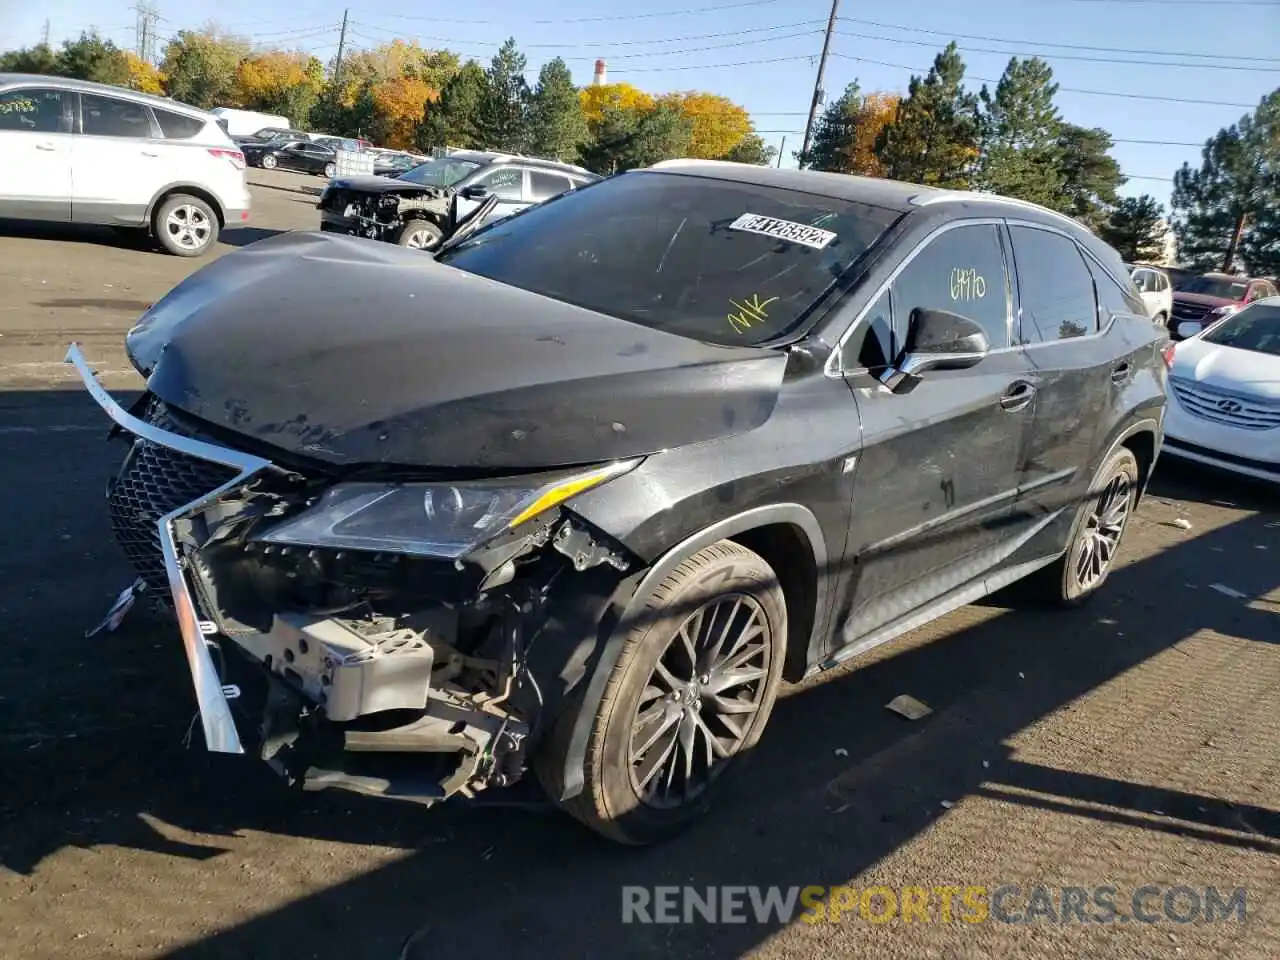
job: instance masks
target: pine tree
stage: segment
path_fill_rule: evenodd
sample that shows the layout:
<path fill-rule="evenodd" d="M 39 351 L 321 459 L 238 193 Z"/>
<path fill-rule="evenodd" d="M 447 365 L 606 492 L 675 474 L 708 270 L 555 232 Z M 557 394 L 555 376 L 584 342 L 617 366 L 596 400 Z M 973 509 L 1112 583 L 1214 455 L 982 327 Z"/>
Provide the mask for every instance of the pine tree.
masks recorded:
<path fill-rule="evenodd" d="M 722 158 L 727 161 L 763 166 L 769 166 L 777 156 L 777 148 L 767 144 L 759 135 L 752 133 L 746 136 Z"/>
<path fill-rule="evenodd" d="M 808 154 L 796 157 L 801 167 L 833 172 L 853 172 L 847 169 L 855 138 L 855 127 L 862 100 L 859 82 L 855 80 L 848 84 L 840 96 L 826 106 L 816 122 Z"/>
<path fill-rule="evenodd" d="M 505 152 L 520 152 L 525 149 L 527 138 L 527 115 L 530 93 L 524 74 L 527 66 L 527 58 L 518 51 L 514 39 L 509 38 L 493 58 L 486 74 L 486 85 L 479 105 L 478 120 L 479 133 L 487 149 Z"/>
<path fill-rule="evenodd" d="M 1101 238 L 1115 248 L 1126 261 L 1157 262 L 1163 257 L 1167 227 L 1162 218 L 1163 210 L 1157 200 L 1149 195 L 1143 195 L 1137 198 L 1129 197 L 1121 199 L 1112 212 L 1109 221 L 1098 231 Z"/>
<path fill-rule="evenodd" d="M 57 56 L 47 44 L 41 43 L 29 48 L 8 51 L 0 55 L 0 72 L 10 72 L 51 75 L 57 72 L 58 63 Z"/>
<path fill-rule="evenodd" d="M 1198 171 L 1185 164 L 1175 175 L 1172 205 L 1180 259 L 1200 268 L 1211 267 L 1230 272 L 1244 255 L 1254 269 L 1275 264 L 1280 255 L 1275 252 L 1276 232 L 1274 211 L 1280 189 L 1280 88 L 1263 98 L 1257 110 L 1230 127 L 1221 130 L 1206 142 Z"/>
<path fill-rule="evenodd" d="M 445 85 L 438 100 L 427 105 L 424 112 L 424 120 L 417 133 L 417 144 L 423 150 L 442 149 L 447 147 L 464 148 L 477 148 L 485 146 L 479 124 L 480 107 L 485 97 L 488 79 L 484 69 L 473 60 L 469 60 Z"/>
<path fill-rule="evenodd" d="M 1062 121 L 1053 101 L 1059 85 L 1052 82 L 1052 69 L 1039 58 L 1020 60 L 1015 57 L 1010 60 L 993 93 L 984 85 L 979 94 L 982 155 L 975 180 L 978 189 L 1054 207 L 1062 202 L 1063 177 L 1060 162 L 1061 152 L 1059 143 Z"/>
<path fill-rule="evenodd" d="M 908 95 L 899 105 L 893 122 L 884 129 L 877 143 L 877 154 L 890 178 L 940 187 L 966 189 L 970 186 L 978 150 L 977 97 L 963 88 L 965 66 L 953 41 L 938 55 L 925 78 L 913 76 L 908 86 Z"/>
<path fill-rule="evenodd" d="M 528 146 L 531 153 L 537 156 L 563 161 L 567 160 L 576 161 L 580 147 L 586 142 L 588 135 L 587 126 L 580 99 L 569 69 L 562 59 L 556 57 L 541 67 L 537 84 L 529 100 L 528 119 Z"/>
<path fill-rule="evenodd" d="M 1064 123 L 1058 139 L 1060 172 L 1062 177 L 1062 191 L 1058 202 L 1050 205 L 1096 232 L 1105 224 L 1118 199 L 1117 189 L 1126 182 L 1117 161 L 1108 154 L 1114 144 L 1110 134 L 1101 128 L 1086 128 Z"/>
<path fill-rule="evenodd" d="M 653 109 L 645 111 L 623 109 L 610 105 L 605 107 L 595 128 L 595 137 L 581 150 L 582 162 L 588 169 L 605 176 L 634 168 L 648 166 L 661 160 L 686 155 L 692 135 L 692 122 L 673 106 L 660 104 Z"/>

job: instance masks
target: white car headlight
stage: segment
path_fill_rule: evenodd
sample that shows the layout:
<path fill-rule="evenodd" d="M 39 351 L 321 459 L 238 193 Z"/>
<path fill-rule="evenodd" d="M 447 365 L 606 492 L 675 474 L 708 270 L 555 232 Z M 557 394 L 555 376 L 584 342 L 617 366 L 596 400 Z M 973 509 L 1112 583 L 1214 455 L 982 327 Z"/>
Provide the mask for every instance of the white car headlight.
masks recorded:
<path fill-rule="evenodd" d="M 553 478 L 521 478 L 453 484 L 431 483 L 342 483 L 328 489 L 314 506 L 270 528 L 253 539 L 268 543 L 397 553 L 454 560 L 505 530 L 513 528 L 589 489 L 629 472 L 642 461 L 638 458 Z"/>

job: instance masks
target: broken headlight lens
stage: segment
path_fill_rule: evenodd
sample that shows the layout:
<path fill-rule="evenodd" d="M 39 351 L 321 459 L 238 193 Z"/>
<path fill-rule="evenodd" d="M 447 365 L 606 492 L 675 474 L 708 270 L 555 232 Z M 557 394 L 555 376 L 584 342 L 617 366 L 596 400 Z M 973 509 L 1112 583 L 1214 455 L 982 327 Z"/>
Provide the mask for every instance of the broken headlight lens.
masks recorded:
<path fill-rule="evenodd" d="M 641 461 L 637 459 L 558 477 L 549 481 L 544 477 L 454 484 L 399 484 L 359 483 L 339 484 L 326 491 L 312 507 L 268 529 L 254 539 L 267 543 L 387 552 L 454 559 L 460 557 L 502 531 L 526 522 L 572 497 L 633 469 Z"/>

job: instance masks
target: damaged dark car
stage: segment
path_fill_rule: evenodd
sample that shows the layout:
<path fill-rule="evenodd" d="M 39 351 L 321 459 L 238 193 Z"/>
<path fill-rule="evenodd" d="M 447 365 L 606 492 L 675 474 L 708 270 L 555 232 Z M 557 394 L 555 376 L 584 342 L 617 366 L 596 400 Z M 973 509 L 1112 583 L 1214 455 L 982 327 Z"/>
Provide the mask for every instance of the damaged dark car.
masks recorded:
<path fill-rule="evenodd" d="M 396 175 L 343 177 L 332 181 L 317 203 L 323 232 L 336 232 L 388 242 L 415 249 L 434 250 L 465 226 L 468 231 L 504 218 L 540 202 L 601 179 L 582 167 L 524 156 L 467 150 L 459 151 L 414 166 Z"/>
<path fill-rule="evenodd" d="M 1029 204 L 879 180 L 698 161 L 673 161 L 598 182 L 478 231 L 430 256 L 332 233 L 283 234 L 229 254 L 188 278 L 142 316 L 126 343 L 147 390 L 128 411 L 103 390 L 77 346 L 67 355 L 129 449 L 107 495 L 114 531 L 139 576 L 111 613 L 113 625 L 137 595 L 165 598 L 181 632 L 207 749 L 259 755 L 299 789 L 337 788 L 424 804 L 529 783 L 603 836 L 634 845 L 665 839 L 705 812 L 740 775 L 768 722 L 781 682 L 817 673 L 1018 580 L 1056 604 L 1079 604 L 1102 586 L 1161 446 L 1166 370 L 1163 346 L 1117 253 L 1070 220 Z"/>

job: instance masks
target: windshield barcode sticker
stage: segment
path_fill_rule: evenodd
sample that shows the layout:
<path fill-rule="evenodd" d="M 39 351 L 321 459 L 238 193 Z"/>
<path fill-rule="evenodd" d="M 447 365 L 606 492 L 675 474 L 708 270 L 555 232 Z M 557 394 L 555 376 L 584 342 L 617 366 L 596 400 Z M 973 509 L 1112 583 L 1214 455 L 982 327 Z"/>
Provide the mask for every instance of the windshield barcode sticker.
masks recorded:
<path fill-rule="evenodd" d="M 836 233 L 799 223 L 757 214 L 745 213 L 730 224 L 729 229 L 748 232 L 796 243 L 816 249 L 822 249 L 836 239 Z"/>

